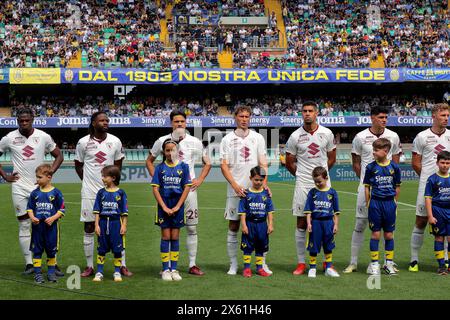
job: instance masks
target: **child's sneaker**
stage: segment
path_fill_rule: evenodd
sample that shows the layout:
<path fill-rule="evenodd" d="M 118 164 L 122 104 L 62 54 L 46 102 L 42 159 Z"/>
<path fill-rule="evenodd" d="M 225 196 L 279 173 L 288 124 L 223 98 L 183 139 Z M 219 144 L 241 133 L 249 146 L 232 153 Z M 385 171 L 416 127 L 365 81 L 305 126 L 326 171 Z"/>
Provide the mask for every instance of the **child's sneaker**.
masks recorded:
<path fill-rule="evenodd" d="M 243 276 L 247 278 L 252 277 L 252 272 L 250 268 L 244 268 L 243 272 Z"/>
<path fill-rule="evenodd" d="M 367 274 L 374 275 L 380 275 L 380 266 L 378 262 L 374 262 L 370 263 L 367 269 Z"/>
<path fill-rule="evenodd" d="M 273 273 L 269 268 L 267 264 L 265 262 L 262 267 L 263 269 L 267 274 L 272 275 Z"/>
<path fill-rule="evenodd" d="M 393 263 L 386 263 L 383 267 L 384 272 L 388 275 L 397 275 L 398 273 L 395 269 L 393 265 Z"/>
<path fill-rule="evenodd" d="M 42 273 L 35 273 L 35 274 L 34 278 L 36 283 L 40 284 L 45 283 L 44 277 L 43 277 Z"/>
<path fill-rule="evenodd" d="M 257 269 L 257 273 L 259 276 L 268 277 L 272 275 L 268 273 L 262 268 L 258 270 Z"/>
<path fill-rule="evenodd" d="M 311 268 L 310 270 L 309 268 L 308 277 L 311 278 L 315 278 L 316 276 L 316 268 Z"/>
<path fill-rule="evenodd" d="M 99 282 L 103 280 L 103 274 L 99 272 L 98 271 L 95 275 L 95 276 L 93 280 L 95 282 Z"/>
<path fill-rule="evenodd" d="M 182 279 L 182 277 L 180 275 L 178 270 L 174 270 L 171 272 L 172 280 L 177 281 L 183 280 Z"/>
<path fill-rule="evenodd" d="M 54 273 L 50 273 L 52 274 L 47 274 L 47 280 L 50 282 L 56 283 L 57 281 L 57 275 Z"/>
<path fill-rule="evenodd" d="M 168 269 L 166 270 L 164 270 L 161 275 L 162 279 L 162 280 L 167 281 L 172 281 L 172 275 L 170 270 Z"/>
<path fill-rule="evenodd" d="M 439 275 L 446 275 L 448 274 L 448 270 L 445 266 L 443 267 L 439 267 L 439 268 L 437 272 Z"/>
<path fill-rule="evenodd" d="M 116 282 L 120 282 L 122 281 L 122 277 L 120 272 L 114 272 L 113 277 L 114 281 Z"/>
<path fill-rule="evenodd" d="M 334 277 L 340 277 L 340 276 L 336 270 L 332 267 L 328 268 L 327 268 L 325 272 L 325 276 Z"/>

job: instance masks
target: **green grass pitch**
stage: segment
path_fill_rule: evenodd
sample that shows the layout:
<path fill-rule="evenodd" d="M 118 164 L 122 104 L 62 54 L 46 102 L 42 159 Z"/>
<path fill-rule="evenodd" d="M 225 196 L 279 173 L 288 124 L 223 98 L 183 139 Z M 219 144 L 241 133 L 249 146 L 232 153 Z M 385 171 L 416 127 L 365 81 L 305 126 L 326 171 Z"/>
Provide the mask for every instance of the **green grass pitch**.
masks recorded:
<path fill-rule="evenodd" d="M 365 272 L 369 259 L 369 231 L 366 230 L 365 242 L 360 255 L 359 272 L 348 275 L 341 273 L 349 261 L 351 234 L 354 226 L 357 183 L 337 182 L 332 184 L 339 193 L 342 214 L 334 252 L 334 265 L 342 277 L 332 279 L 321 274 L 322 254 L 318 259 L 318 277 L 310 280 L 306 275 L 293 277 L 292 272 L 296 265 L 296 252 L 294 240 L 295 220 L 290 211 L 294 184 L 284 183 L 271 184 L 276 211 L 275 220 L 275 230 L 270 239 L 270 249 L 267 261 L 274 274 L 270 279 L 254 276 L 249 279 L 241 277 L 242 265 L 237 276 L 227 276 L 228 260 L 226 249 L 226 237 L 227 223 L 223 217 L 226 189 L 226 183 L 205 183 L 199 191 L 200 221 L 198 228 L 199 244 L 197 262 L 207 274 L 203 277 L 192 276 L 187 274 L 188 259 L 185 247 L 185 231 L 181 231 L 181 242 L 179 267 L 183 281 L 164 283 L 158 274 L 161 267 L 159 255 L 160 233 L 159 228 L 153 224 L 155 204 L 149 185 L 137 184 L 121 184 L 129 198 L 129 228 L 127 236 L 127 266 L 136 274 L 120 283 L 114 283 L 112 279 L 112 255 L 108 253 L 105 268 L 105 280 L 101 283 L 94 283 L 91 278 L 81 280 L 81 290 L 68 290 L 66 285 L 67 275 L 56 284 L 34 285 L 33 277 L 21 276 L 24 265 L 17 238 L 18 230 L 12 208 L 9 185 L 0 185 L 1 200 L 0 205 L 0 237 L 2 244 L 0 259 L 0 299 L 157 299 L 224 299 L 228 300 L 263 299 L 422 299 L 448 299 L 448 278 L 436 275 L 437 266 L 433 252 L 433 237 L 427 233 L 421 254 L 420 273 L 407 272 L 410 252 L 410 237 L 415 218 L 413 206 L 416 200 L 417 182 L 405 182 L 402 187 L 395 238 L 395 260 L 401 269 L 399 275 L 394 277 L 381 276 L 381 290 L 368 290 L 366 284 L 368 276 Z M 67 213 L 61 224 L 61 248 L 58 260 L 64 271 L 70 265 L 86 266 L 82 244 L 83 226 L 79 221 L 80 201 L 80 184 L 57 184 L 65 196 Z M 238 261 L 242 261 L 241 250 Z"/>

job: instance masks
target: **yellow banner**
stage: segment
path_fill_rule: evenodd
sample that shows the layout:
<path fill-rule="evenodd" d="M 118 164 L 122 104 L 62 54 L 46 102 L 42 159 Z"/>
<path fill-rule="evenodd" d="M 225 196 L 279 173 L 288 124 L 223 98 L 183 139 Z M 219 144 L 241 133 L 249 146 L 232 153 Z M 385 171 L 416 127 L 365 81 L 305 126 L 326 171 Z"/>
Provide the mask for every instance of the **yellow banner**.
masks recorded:
<path fill-rule="evenodd" d="M 9 71 L 9 76 L 10 84 L 61 84 L 61 72 L 60 68 L 11 68 Z"/>

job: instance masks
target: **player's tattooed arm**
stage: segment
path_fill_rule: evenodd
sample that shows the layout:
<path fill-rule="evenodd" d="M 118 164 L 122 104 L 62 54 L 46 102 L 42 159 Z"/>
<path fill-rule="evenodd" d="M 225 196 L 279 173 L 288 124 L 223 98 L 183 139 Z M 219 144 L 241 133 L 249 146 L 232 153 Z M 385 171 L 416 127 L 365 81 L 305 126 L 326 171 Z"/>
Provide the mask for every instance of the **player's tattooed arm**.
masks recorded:
<path fill-rule="evenodd" d="M 335 147 L 332 151 L 328 152 L 327 151 L 328 163 L 328 170 L 330 170 L 332 168 L 336 161 L 336 149 Z"/>
<path fill-rule="evenodd" d="M 286 168 L 294 177 L 296 174 L 297 168 L 296 159 L 295 155 L 292 154 L 288 152 L 286 152 Z"/>
<path fill-rule="evenodd" d="M 84 163 L 80 162 L 77 160 L 74 161 L 75 167 L 75 169 L 77 174 L 82 181 L 83 179 L 83 175 L 84 171 L 83 169 Z"/>
<path fill-rule="evenodd" d="M 412 167 L 416 173 L 420 176 L 422 167 L 422 155 L 418 154 L 414 152 L 412 154 Z"/>
<path fill-rule="evenodd" d="M 352 153 L 352 166 L 353 170 L 357 176 L 359 178 L 360 178 L 361 172 L 361 156 L 354 153 Z"/>
<path fill-rule="evenodd" d="M 56 148 L 52 151 L 50 153 L 53 157 L 54 159 L 51 170 L 54 173 L 58 170 L 62 163 L 63 163 L 64 159 L 63 153 L 61 151 L 57 145 Z"/>
<path fill-rule="evenodd" d="M 6 181 L 11 183 L 17 181 L 19 178 L 18 174 L 19 173 L 15 172 L 9 175 L 5 172 L 0 163 L 0 176 Z M 0 156 L 4 153 L 0 152 Z"/>

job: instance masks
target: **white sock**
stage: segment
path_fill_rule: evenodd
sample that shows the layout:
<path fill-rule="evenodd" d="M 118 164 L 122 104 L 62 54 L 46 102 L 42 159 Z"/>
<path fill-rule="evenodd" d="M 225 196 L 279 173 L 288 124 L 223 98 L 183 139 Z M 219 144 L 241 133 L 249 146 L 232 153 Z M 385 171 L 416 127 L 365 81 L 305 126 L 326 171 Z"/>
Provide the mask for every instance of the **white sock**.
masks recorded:
<path fill-rule="evenodd" d="M 121 264 L 123 267 L 126 267 L 126 253 L 124 248 L 121 253 L 122 254 L 122 258 L 120 259 L 122 259 Z"/>
<path fill-rule="evenodd" d="M 87 263 L 87 267 L 89 267 L 93 268 L 94 245 L 95 241 L 94 237 L 94 233 L 84 233 L 84 239 L 83 237 L 84 250 Z"/>
<path fill-rule="evenodd" d="M 30 218 L 25 220 L 20 220 L 19 223 L 19 242 L 25 261 L 26 264 L 33 264 L 32 259 L 32 252 L 30 251 L 31 235 L 31 222 Z"/>
<path fill-rule="evenodd" d="M 186 244 L 188 253 L 189 261 L 189 268 L 190 268 L 196 265 L 196 259 L 198 243 L 197 229 L 196 226 L 186 226 L 187 234 Z"/>
<path fill-rule="evenodd" d="M 229 230 L 228 229 L 227 240 L 227 252 L 230 259 L 230 262 L 231 266 L 236 267 L 238 266 L 237 257 L 238 245 L 238 241 L 237 232 Z"/>
<path fill-rule="evenodd" d="M 356 218 L 355 228 L 352 234 L 351 249 L 351 262 L 349 263 L 357 265 L 358 261 L 358 257 L 361 246 L 362 247 L 364 240 L 364 232 L 366 228 L 368 223 L 368 219 Z"/>
<path fill-rule="evenodd" d="M 419 261 L 419 251 L 421 248 L 423 244 L 424 238 L 424 233 L 425 227 L 424 229 L 420 229 L 415 226 L 412 232 L 410 247 L 411 245 L 411 262 L 414 261 Z"/>
<path fill-rule="evenodd" d="M 295 234 L 296 244 L 297 249 L 298 263 L 305 263 L 305 256 L 306 246 L 305 248 L 306 242 L 306 230 L 300 229 L 301 228 L 296 228 Z"/>
<path fill-rule="evenodd" d="M 266 257 L 268 252 L 264 252 L 263 255 L 263 266 L 266 265 Z"/>

